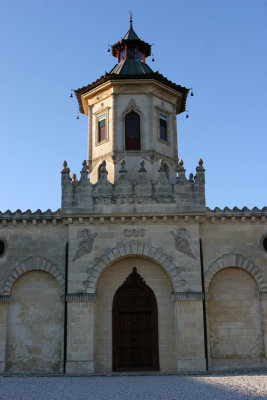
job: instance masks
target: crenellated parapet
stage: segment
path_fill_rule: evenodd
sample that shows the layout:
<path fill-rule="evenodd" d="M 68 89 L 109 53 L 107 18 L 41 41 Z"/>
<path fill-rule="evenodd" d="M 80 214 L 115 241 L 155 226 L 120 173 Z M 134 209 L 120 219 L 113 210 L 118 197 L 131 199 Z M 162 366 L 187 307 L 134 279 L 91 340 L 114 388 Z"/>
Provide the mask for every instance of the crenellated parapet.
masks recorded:
<path fill-rule="evenodd" d="M 210 217 L 243 217 L 241 218 L 250 217 L 267 217 L 267 208 L 266 206 L 261 209 L 257 208 L 259 207 L 254 207 L 251 209 L 245 206 L 241 209 L 235 206 L 231 209 L 228 207 L 224 207 L 224 209 L 220 209 L 219 207 L 215 207 L 213 210 L 208 207 L 207 208 L 206 215 Z"/>
<path fill-rule="evenodd" d="M 103 161 L 99 169 L 99 176 L 98 180 L 95 184 L 91 184 L 88 172 L 89 168 L 84 160 L 79 181 L 74 173 L 71 179 L 69 169 L 65 160 L 63 164 L 62 177 L 62 214 L 102 214 L 117 213 L 124 214 L 155 213 L 159 214 L 166 213 L 205 213 L 206 209 L 205 204 L 205 172 L 202 159 L 200 159 L 197 167 L 195 176 L 191 173 L 189 179 L 186 178 L 185 171 L 182 160 L 179 160 L 177 168 L 177 178 L 175 183 L 170 183 L 164 160 L 160 161 L 157 179 L 154 182 L 147 178 L 144 159 L 140 161 L 140 167 L 135 173 L 136 178 L 134 182 L 129 180 L 127 168 L 125 160 L 121 160 L 121 167 L 119 171 L 119 180 L 113 184 L 109 181 L 106 166 L 106 160 Z"/>

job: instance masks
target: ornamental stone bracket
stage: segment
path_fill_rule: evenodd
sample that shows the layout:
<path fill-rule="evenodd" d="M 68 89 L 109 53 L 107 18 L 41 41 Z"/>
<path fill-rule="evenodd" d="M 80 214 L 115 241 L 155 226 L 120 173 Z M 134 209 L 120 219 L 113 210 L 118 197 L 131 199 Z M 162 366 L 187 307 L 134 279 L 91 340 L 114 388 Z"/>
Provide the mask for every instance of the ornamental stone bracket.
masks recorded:
<path fill-rule="evenodd" d="M 250 260 L 248 258 L 237 253 L 227 253 L 220 257 L 215 260 L 209 267 L 206 273 L 205 278 L 205 287 L 207 291 L 209 286 L 209 285 L 213 276 L 218 272 L 223 269 L 229 267 L 237 267 L 241 268 L 246 271 L 253 276 L 258 286 L 259 291 L 264 293 L 267 292 L 267 285 L 258 267 Z"/>
<path fill-rule="evenodd" d="M 58 282 L 61 288 L 61 292 L 64 293 L 65 289 L 65 281 L 64 276 L 57 266 L 50 260 L 44 257 L 37 255 L 31 256 L 24 259 L 19 262 L 16 267 L 11 272 L 4 283 L 3 290 L 3 296 L 10 296 L 12 287 L 15 281 L 23 274 L 30 271 L 39 270 L 47 272 L 53 276 Z"/>
<path fill-rule="evenodd" d="M 106 249 L 101 256 L 96 258 L 92 267 L 87 270 L 88 276 L 87 280 L 82 283 L 88 292 L 95 293 L 97 282 L 102 272 L 109 264 L 118 259 L 130 255 L 142 256 L 149 258 L 162 266 L 170 278 L 173 286 L 173 290 L 177 291 L 186 284 L 186 280 L 181 276 L 182 268 L 174 264 L 174 258 L 165 253 L 162 248 L 153 246 L 148 242 L 144 242 L 134 240 L 122 243 L 118 243 L 116 247 Z"/>

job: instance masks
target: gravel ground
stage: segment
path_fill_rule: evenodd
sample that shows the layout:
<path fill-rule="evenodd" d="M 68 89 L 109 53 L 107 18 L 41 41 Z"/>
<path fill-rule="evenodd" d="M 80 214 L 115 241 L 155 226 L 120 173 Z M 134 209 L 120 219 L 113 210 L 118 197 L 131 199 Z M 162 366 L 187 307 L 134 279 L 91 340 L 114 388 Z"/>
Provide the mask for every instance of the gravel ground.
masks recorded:
<path fill-rule="evenodd" d="M 0 377 L 0 400 L 84 400 L 88 399 L 97 400 L 153 400 L 210 400 L 226 400 L 267 399 L 267 374 L 252 374 L 247 375 L 227 375 L 205 376 L 113 376 L 100 377 L 98 376 L 88 377 Z"/>

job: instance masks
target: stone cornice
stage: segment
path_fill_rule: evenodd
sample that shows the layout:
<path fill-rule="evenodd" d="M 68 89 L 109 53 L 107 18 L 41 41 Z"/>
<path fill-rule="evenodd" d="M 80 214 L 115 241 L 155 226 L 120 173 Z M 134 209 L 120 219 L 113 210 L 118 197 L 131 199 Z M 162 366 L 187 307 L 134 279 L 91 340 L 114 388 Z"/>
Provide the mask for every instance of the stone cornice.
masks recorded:
<path fill-rule="evenodd" d="M 210 296 L 206 293 L 200 292 L 191 292 L 187 291 L 185 292 L 174 292 L 173 295 L 173 299 L 176 300 L 203 300 L 208 298 Z"/>
<path fill-rule="evenodd" d="M 70 293 L 66 295 L 66 301 L 69 302 L 95 302 L 96 300 L 96 293 Z M 65 296 L 63 295 L 61 296 L 63 302 L 65 300 Z"/>
<path fill-rule="evenodd" d="M 136 223 L 140 224 L 153 222 L 154 223 L 167 223 L 171 224 L 176 223 L 235 223 L 252 223 L 256 221 L 263 223 L 267 223 L 267 212 L 263 211 L 256 213 L 254 211 L 241 213 L 231 213 L 231 214 L 213 212 L 183 213 L 177 213 L 173 214 L 167 213 L 165 215 L 161 213 L 146 213 L 130 215 L 121 215 L 106 213 L 99 214 L 79 213 L 75 214 L 71 213 L 67 213 L 61 214 L 61 209 L 53 213 L 51 212 L 30 213 L 29 211 L 25 212 L 10 212 L 0 213 L 0 227 L 10 226 L 14 227 L 27 226 L 53 226 L 62 225 L 66 226 L 72 224 L 77 225 L 90 224 L 90 225 L 122 223 Z"/>
<path fill-rule="evenodd" d="M 5 304 L 9 303 L 10 299 L 10 296 L 8 295 L 0 295 L 0 304 Z"/>

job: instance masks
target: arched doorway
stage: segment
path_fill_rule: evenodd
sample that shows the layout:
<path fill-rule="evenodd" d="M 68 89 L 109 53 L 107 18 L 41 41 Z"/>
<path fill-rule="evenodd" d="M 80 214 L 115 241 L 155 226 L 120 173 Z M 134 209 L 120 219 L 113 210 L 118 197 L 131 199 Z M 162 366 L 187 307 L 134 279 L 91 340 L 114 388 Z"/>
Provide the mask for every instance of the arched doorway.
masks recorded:
<path fill-rule="evenodd" d="M 138 273 L 135 266 L 132 272 L 123 284 L 118 289 L 115 294 L 113 301 L 112 317 L 113 347 L 113 371 L 159 370 L 158 339 L 158 314 L 156 298 L 152 290 Z"/>

